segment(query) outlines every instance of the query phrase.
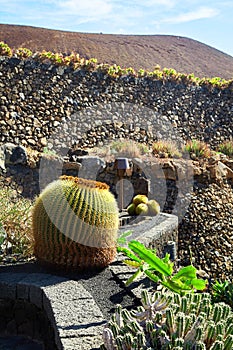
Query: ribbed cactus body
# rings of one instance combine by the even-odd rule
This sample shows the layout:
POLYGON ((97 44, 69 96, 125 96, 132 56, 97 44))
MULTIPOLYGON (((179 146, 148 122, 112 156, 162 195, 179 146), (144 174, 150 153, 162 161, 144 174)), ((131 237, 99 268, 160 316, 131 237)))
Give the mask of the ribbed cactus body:
POLYGON ((116 311, 106 326, 103 332, 103 337, 104 345, 100 348, 105 350, 136 349, 187 350, 233 350, 233 328, 231 327, 233 318, 233 313, 229 305, 222 303, 212 304, 210 294, 206 293, 197 293, 199 294, 188 293, 183 296, 176 294, 170 294, 157 292, 153 295, 144 290, 142 293, 142 305, 135 310, 128 311, 117 306, 116 311), (132 346, 128 347, 128 339, 130 339, 132 346), (209 310, 208 314, 205 310, 209 310))
POLYGON ((42 192, 35 202, 32 218, 33 230, 35 243, 34 250, 36 257, 40 260, 48 263, 81 269, 86 268, 94 268, 103 267, 109 264, 113 259, 116 253, 116 243, 119 219, 117 203, 113 195, 106 184, 94 181, 68 176, 62 176, 57 180, 48 185, 42 192))

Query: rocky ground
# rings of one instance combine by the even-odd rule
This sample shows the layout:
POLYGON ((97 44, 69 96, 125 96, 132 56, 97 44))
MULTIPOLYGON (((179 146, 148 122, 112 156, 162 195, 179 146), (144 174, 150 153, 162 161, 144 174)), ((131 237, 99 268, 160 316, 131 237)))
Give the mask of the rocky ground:
POLYGON ((232 187, 228 185, 220 186, 216 184, 210 184, 201 188, 199 187, 194 190, 189 209, 179 227, 179 255, 182 263, 186 264, 192 262, 194 266, 206 272, 210 277, 214 278, 223 279, 228 278, 232 279, 233 265, 233 194, 232 187))

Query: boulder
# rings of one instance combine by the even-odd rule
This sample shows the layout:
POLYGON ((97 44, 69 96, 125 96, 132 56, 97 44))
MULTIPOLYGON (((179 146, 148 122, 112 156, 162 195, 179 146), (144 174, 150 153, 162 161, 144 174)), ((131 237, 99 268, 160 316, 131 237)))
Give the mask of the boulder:
POLYGON ((0 166, 3 170, 7 166, 12 165, 16 165, 20 164, 25 165, 27 162, 27 154, 26 150, 23 146, 12 144, 14 143, 5 143, 7 144, 3 144, 0 148, 0 166))
POLYGON ((101 157, 95 156, 90 156, 86 155, 88 156, 77 157, 76 162, 81 163, 81 167, 79 175, 81 177, 89 179, 96 180, 97 175, 100 169, 105 167, 105 161, 100 158, 101 157))

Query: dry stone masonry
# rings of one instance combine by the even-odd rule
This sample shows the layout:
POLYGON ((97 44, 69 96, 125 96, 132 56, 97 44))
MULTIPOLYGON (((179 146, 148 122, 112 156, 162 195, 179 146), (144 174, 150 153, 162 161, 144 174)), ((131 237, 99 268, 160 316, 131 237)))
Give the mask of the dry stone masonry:
POLYGON ((50 63, 40 63, 33 59, 21 60, 14 57, 10 58, 0 57, 0 119, 1 143, 12 142, 40 150, 47 145, 47 140, 61 127, 62 140, 56 140, 60 147, 63 143, 65 147, 72 144, 80 144, 84 146, 92 146, 100 144, 108 139, 122 136, 148 142, 154 138, 160 138, 163 133, 172 138, 174 132, 184 140, 195 138, 209 142, 213 147, 223 140, 231 138, 233 133, 232 127, 233 97, 231 85, 224 89, 180 83, 173 81, 161 81, 148 77, 135 77, 130 75, 118 77, 112 77, 102 71, 90 71, 83 69, 74 70, 70 67, 55 66, 50 63))
MULTIPOLYGON (((33 162, 27 153, 27 147, 41 151, 45 147, 53 146, 64 156, 70 147, 83 149, 101 145, 114 139, 121 138, 133 139, 139 142, 152 143, 154 139, 176 139, 184 142, 193 138, 206 141, 214 148, 224 140, 232 140, 233 130, 232 116, 233 112, 233 94, 232 83, 225 88, 192 85, 168 80, 162 81, 149 77, 135 77, 131 75, 116 77, 112 77, 102 71, 91 71, 83 69, 74 70, 70 67, 56 66, 50 63, 40 63, 32 59, 2 58, 0 60, 0 181, 6 185, 10 185, 25 196, 33 198, 39 192, 39 160, 33 162)), ((176 214, 181 219, 179 229, 179 255, 181 263, 189 263, 191 251, 195 266, 206 271, 210 277, 232 277, 233 266, 232 235, 233 229, 232 212, 233 196, 232 192, 233 174, 233 164, 231 160, 217 156, 201 163, 192 161, 192 189, 186 187, 187 165, 180 160, 145 161, 142 165, 143 171, 156 175, 156 186, 152 191, 162 205, 163 212, 176 214), (177 212, 175 207, 187 210, 186 214, 177 212), (187 199, 190 204, 187 209, 187 199)), ((113 188, 116 184, 115 171, 112 164, 103 164, 96 158, 89 163, 85 154, 81 154, 82 161, 75 160, 66 162, 60 158, 55 158, 41 153, 40 158, 44 162, 46 171, 46 180, 50 182, 62 168, 67 173, 80 175, 86 166, 93 176, 92 169, 87 167, 95 161, 99 161, 99 170, 98 174, 99 180, 109 183, 113 188)), ((146 175, 143 185, 147 186, 147 179, 151 177, 146 175)), ((137 171, 131 175, 137 182, 137 171)), ((40 183, 41 188, 47 184, 40 183)))

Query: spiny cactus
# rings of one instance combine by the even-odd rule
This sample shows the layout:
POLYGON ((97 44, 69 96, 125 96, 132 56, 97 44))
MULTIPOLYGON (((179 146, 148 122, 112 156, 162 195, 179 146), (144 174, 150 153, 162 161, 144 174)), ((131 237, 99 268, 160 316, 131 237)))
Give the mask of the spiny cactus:
POLYGON ((109 190, 108 185, 100 182, 67 176, 61 176, 58 180, 54 181, 45 188, 37 199, 33 208, 32 221, 32 226, 34 238, 34 252, 39 261, 61 266, 80 269, 87 268, 101 268, 106 266, 114 259, 116 252, 116 243, 119 219, 117 203, 114 196, 109 190))
POLYGON ((212 289, 212 293, 213 301, 216 302, 224 302, 229 305, 230 305, 233 310, 233 279, 231 282, 227 280, 223 282, 219 281, 215 281, 211 289, 212 289))
POLYGON ((104 330, 103 335, 104 344, 101 349, 113 350, 122 349, 126 350, 137 349, 142 350, 146 349, 177 350, 233 350, 233 313, 229 305, 223 303, 211 304, 211 295, 207 293, 190 293, 183 296, 176 294, 172 294, 157 292, 153 295, 149 295, 147 291, 142 291, 142 305, 135 310, 130 311, 123 309, 119 306, 104 330))

